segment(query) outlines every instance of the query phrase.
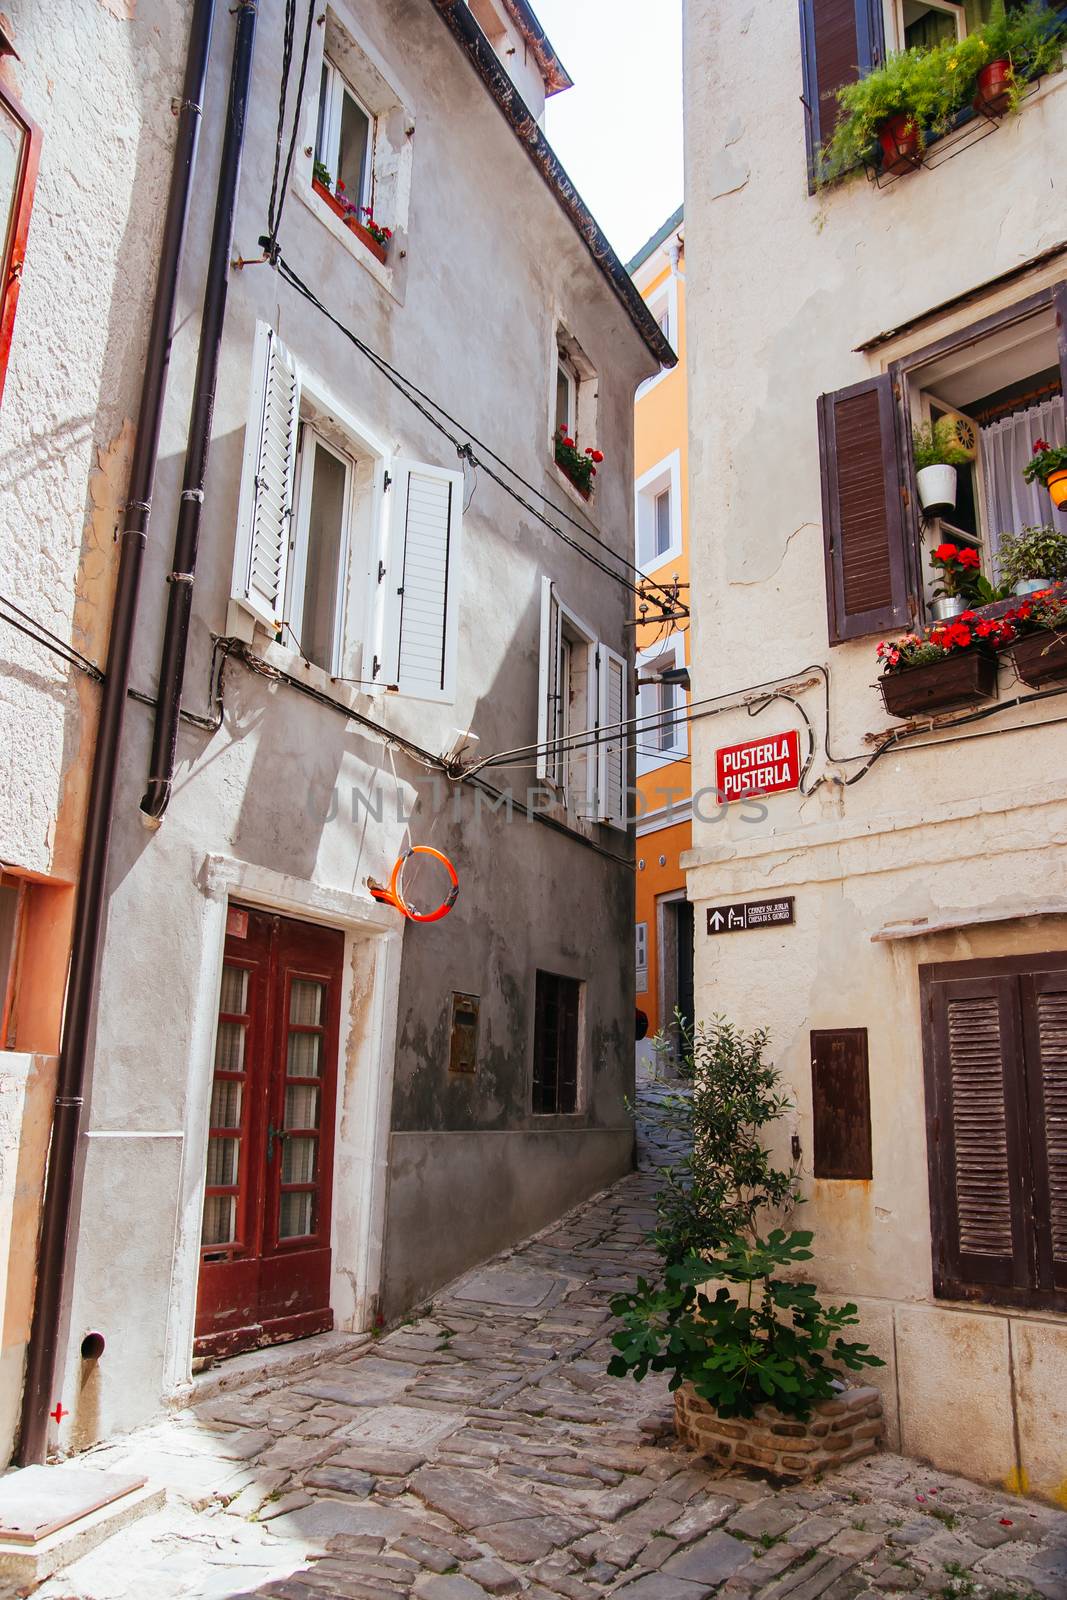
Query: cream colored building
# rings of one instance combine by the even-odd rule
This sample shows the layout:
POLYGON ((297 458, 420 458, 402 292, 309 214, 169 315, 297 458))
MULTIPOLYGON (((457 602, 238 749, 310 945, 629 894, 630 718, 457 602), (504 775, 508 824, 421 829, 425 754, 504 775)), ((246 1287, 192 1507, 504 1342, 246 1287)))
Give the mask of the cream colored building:
POLYGON ((1013 119, 970 117, 928 149, 924 167, 900 177, 862 172, 818 193, 809 188, 808 120, 823 115, 843 61, 863 69, 919 23, 962 31, 980 22, 980 6, 829 0, 754 7, 736 0, 686 0, 688 342, 691 542, 694 611, 693 848, 685 859, 696 922, 697 1016, 723 1011, 745 1028, 769 1027, 775 1058, 792 1089, 806 1201, 801 1220, 816 1231, 815 1275, 829 1297, 858 1301, 865 1336, 880 1355, 889 1444, 942 1467, 1067 1503, 1067 892, 1067 734, 1062 681, 1040 698, 1001 663, 998 696, 911 721, 889 715, 878 689, 877 641, 930 614, 930 551, 941 537, 975 544, 988 571, 1000 532, 1051 514, 1018 476, 1033 436, 1063 440, 1067 249, 1057 171, 1067 140, 1067 73, 1041 80, 1013 119), (950 409, 969 415, 979 428, 979 456, 965 474, 955 524, 918 526, 909 424, 950 409), (798 734, 802 786, 727 808, 716 800, 716 752, 737 742, 798 734), (793 899, 794 920, 730 929, 728 908, 793 899))

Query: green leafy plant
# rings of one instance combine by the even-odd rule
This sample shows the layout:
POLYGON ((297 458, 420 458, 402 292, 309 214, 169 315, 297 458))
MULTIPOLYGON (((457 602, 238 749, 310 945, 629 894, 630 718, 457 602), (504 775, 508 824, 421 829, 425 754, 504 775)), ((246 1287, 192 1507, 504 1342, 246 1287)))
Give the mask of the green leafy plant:
POLYGON ((753 1416, 758 1407, 768 1403, 784 1415, 806 1419, 814 1405, 836 1393, 837 1365, 855 1370, 884 1364, 864 1344, 843 1340, 841 1330, 857 1322, 856 1306, 824 1307, 816 1297, 815 1285, 778 1276, 782 1270, 811 1259, 811 1232, 775 1230, 763 1237, 733 1236, 706 1260, 694 1255, 666 1269, 664 1288, 656 1290, 641 1278, 636 1293, 617 1297, 611 1307, 624 1325, 612 1338, 618 1352, 607 1368, 615 1376, 633 1375, 639 1382, 650 1372, 669 1372, 671 1390, 688 1381, 722 1418, 753 1416), (700 1291, 711 1280, 721 1281, 713 1296, 700 1291), (732 1294, 726 1284, 740 1285, 740 1294, 732 1294))
POLYGON ((976 32, 984 47, 985 59, 981 65, 1000 60, 1011 60, 1013 70, 1008 85, 1008 112, 1017 113, 1029 81, 1060 68, 1067 30, 1067 19, 1042 0, 1033 0, 1028 4, 1009 11, 1003 0, 993 0, 989 20, 976 32))
POLYGON ((997 554, 997 565, 1002 582, 1010 588, 1022 581, 1044 579, 1051 583, 1067 580, 1067 535, 1050 525, 1024 527, 1020 533, 1009 533, 1002 536, 997 554))
POLYGON ((1044 631, 1062 632, 1067 629, 1067 601, 1050 589, 1041 591, 1027 597, 1018 607, 1007 613, 1006 618, 1020 634, 1044 631))
POLYGON ((958 467, 967 463, 971 458, 970 452, 953 438, 951 427, 954 419, 945 417, 935 425, 927 422, 915 426, 913 430, 913 452, 916 471, 935 465, 947 465, 958 467), (942 426, 947 422, 949 427, 942 426))
POLYGON ((593 480, 597 474, 597 465, 605 460, 603 453, 591 446, 582 451, 574 439, 561 427, 556 432, 554 444, 555 461, 581 493, 588 498, 593 490, 593 480))
POLYGON ((1034 443, 1032 456, 1023 469, 1023 477, 1029 484, 1039 480, 1043 485, 1047 485, 1049 477, 1055 472, 1067 469, 1067 446, 1052 446, 1043 439, 1039 439, 1034 443))
POLYGON ((752 1228, 759 1213, 766 1208, 780 1210, 794 1202, 797 1191, 797 1172, 776 1168, 762 1142, 761 1132, 791 1110, 792 1100, 780 1090, 777 1070, 764 1059, 769 1037, 764 1029, 747 1034, 723 1017, 689 1028, 679 1019, 680 1057, 676 1064, 680 1090, 664 1096, 656 1118, 665 1130, 679 1135, 689 1154, 676 1166, 663 1169, 656 1201, 658 1224, 653 1241, 667 1264, 719 1246, 724 1239, 752 1228))
POLYGON ((964 651, 975 649, 993 650, 1012 643, 1016 637, 1015 612, 1001 618, 979 617, 974 610, 965 610, 953 619, 939 623, 921 633, 911 633, 890 641, 883 641, 877 646, 876 656, 885 674, 892 674, 935 663, 964 651))
POLYGON ((332 193, 333 187, 333 180, 332 175, 327 167, 320 161, 316 160, 313 164, 313 179, 332 193))
POLYGON ((621 1322, 608 1372, 641 1380, 651 1372, 669 1372, 672 1390, 687 1381, 724 1416, 751 1416, 765 1402, 787 1415, 806 1418, 813 1404, 833 1394, 838 1365, 854 1369, 883 1363, 863 1346, 841 1339, 841 1330, 857 1321, 855 1305, 823 1308, 812 1285, 783 1275, 811 1258, 812 1233, 760 1227, 764 1212, 780 1214, 798 1201, 796 1170, 775 1167, 760 1133, 792 1109, 773 1065, 764 1059, 769 1039, 765 1029, 746 1034, 721 1016, 690 1030, 681 1025, 681 1090, 664 1098, 657 1120, 669 1130, 687 1134, 693 1148, 682 1163, 664 1173, 657 1203, 658 1227, 652 1236, 665 1265, 660 1285, 641 1278, 634 1293, 617 1297, 611 1307, 621 1322))

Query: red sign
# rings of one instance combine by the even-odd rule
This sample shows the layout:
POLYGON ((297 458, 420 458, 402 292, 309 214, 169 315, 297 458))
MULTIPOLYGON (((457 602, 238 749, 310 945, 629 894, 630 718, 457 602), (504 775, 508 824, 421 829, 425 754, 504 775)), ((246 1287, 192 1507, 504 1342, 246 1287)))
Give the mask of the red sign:
POLYGON ((799 786, 801 769, 799 735, 797 729, 718 749, 716 763, 717 787, 720 798, 728 802, 751 796, 771 794, 795 789, 799 786))

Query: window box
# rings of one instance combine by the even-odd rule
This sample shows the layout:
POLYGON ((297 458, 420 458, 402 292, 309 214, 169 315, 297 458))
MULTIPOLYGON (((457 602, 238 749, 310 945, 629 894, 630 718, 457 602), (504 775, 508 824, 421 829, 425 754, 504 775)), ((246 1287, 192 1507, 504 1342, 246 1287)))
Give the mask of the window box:
POLYGON ((386 249, 370 233, 336 198, 325 185, 313 177, 312 187, 316 195, 326 203, 329 207, 360 240, 373 255, 384 265, 387 259, 386 249))
POLYGON ((590 501, 592 497, 592 488, 583 487, 578 481, 576 477, 557 457, 556 462, 557 468, 584 500, 590 501))
POLYGON ((1017 674, 1022 682, 1032 687, 1040 687, 1047 683, 1067 677, 1067 634, 1045 629, 1022 637, 1012 646, 1011 657, 1017 674))
POLYGON ((948 656, 944 660, 883 675, 878 681, 886 708, 890 714, 901 718, 958 708, 997 697, 997 658, 985 651, 972 649, 948 656))

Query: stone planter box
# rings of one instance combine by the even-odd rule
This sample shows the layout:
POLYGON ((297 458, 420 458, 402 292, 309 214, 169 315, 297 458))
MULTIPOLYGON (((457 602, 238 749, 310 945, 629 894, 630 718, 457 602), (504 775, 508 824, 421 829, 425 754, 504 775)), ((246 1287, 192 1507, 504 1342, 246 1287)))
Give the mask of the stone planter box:
POLYGON ((1021 681, 1033 687, 1039 687, 1048 682, 1067 678, 1067 635, 1050 629, 1022 636, 1010 649, 1016 672, 1021 681))
POLYGON ((878 681, 886 708, 891 715, 902 717, 942 711, 974 704, 997 697, 997 659, 983 650, 969 649, 929 664, 883 675, 878 681))
POLYGON ((878 1390, 870 1386, 842 1388, 839 1398, 826 1401, 814 1408, 809 1422, 798 1422, 769 1407, 761 1407, 752 1419, 724 1419, 686 1382, 675 1393, 675 1423, 680 1442, 724 1466, 739 1469, 758 1469, 779 1480, 800 1481, 875 1452, 883 1431, 882 1403, 878 1390))

